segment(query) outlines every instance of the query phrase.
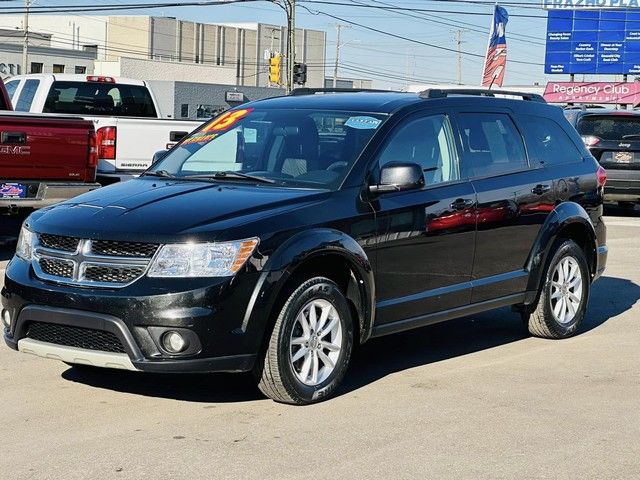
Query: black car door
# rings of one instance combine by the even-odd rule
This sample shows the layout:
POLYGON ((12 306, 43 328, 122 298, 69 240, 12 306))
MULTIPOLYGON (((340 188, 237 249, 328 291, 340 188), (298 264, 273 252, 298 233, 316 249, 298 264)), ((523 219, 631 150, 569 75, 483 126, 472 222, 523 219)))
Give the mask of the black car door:
POLYGON ((444 112, 416 114, 405 119, 394 129, 374 160, 378 169, 390 162, 411 162, 419 164, 423 168, 426 184, 420 189, 401 192, 384 193, 376 197, 372 203, 377 215, 380 235, 377 239, 376 299, 377 303, 376 325, 384 324, 466 305, 470 302, 471 288, 470 282, 475 240, 475 194, 470 183, 460 179, 456 143, 449 117, 444 112))
POLYGON ((478 196, 476 250, 472 274, 473 290, 470 302, 475 303, 525 292, 528 275, 526 264, 539 230, 554 207, 555 199, 552 173, 542 167, 530 165, 523 138, 513 119, 514 115, 508 111, 478 109, 471 112, 459 112, 456 116, 463 146, 463 156, 461 163, 463 177, 469 178, 478 196))

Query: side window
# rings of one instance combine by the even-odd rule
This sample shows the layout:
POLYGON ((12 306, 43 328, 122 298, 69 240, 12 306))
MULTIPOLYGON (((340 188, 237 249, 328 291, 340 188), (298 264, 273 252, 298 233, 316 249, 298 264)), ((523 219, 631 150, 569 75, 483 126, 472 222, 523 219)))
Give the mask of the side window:
POLYGON ((19 85, 20 81, 18 80, 14 80, 12 81, 8 81, 5 85, 6 90, 9 98, 13 101, 13 97, 19 85))
POLYGON ((390 139, 378 159, 378 166, 382 167, 389 162, 411 162, 419 164, 423 169, 425 180, 427 185, 460 179, 458 168, 456 151, 451 126, 447 116, 443 115, 433 115, 412 120, 398 127, 392 134, 390 139))
POLYGON ((19 97, 16 103, 15 110, 20 111, 28 112, 30 109, 39 85, 40 81, 38 80, 26 80, 19 97))
POLYGON ((523 115, 521 118, 524 129, 526 141, 531 151, 535 152, 538 161, 547 166, 561 164, 583 162, 582 155, 574 143, 560 125, 551 119, 543 117, 523 115))
POLYGON ((458 116, 459 124, 465 155, 461 163, 461 170, 464 177, 492 175, 497 175, 523 169, 529 167, 523 141, 521 136, 510 117, 506 114, 494 113, 463 113, 458 116))

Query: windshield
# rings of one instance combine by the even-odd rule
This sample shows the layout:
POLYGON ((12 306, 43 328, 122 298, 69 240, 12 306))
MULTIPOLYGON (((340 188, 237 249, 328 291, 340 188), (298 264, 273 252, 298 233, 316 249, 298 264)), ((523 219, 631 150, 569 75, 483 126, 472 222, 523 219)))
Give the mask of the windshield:
MULTIPOLYGON (((382 122, 385 116, 339 111, 297 110, 263 110, 248 108, 228 111, 205 125, 197 132, 185 139, 164 158, 153 166, 149 171, 177 177, 212 176, 221 177, 220 172, 236 172, 275 180, 278 185, 306 188, 337 188, 344 179, 353 164, 382 122)), ((237 181, 251 181, 247 178, 230 174, 225 177, 237 181)))
POLYGON ((141 85, 132 85, 104 82, 54 81, 48 94, 43 111, 45 113, 79 114, 103 116, 150 117, 158 117, 151 97, 147 88, 141 85))
POLYGON ((580 134, 584 136, 594 136, 604 140, 611 140, 615 141, 624 139, 625 136, 640 136, 640 116, 608 115, 589 115, 582 118, 577 125, 577 129, 580 134))

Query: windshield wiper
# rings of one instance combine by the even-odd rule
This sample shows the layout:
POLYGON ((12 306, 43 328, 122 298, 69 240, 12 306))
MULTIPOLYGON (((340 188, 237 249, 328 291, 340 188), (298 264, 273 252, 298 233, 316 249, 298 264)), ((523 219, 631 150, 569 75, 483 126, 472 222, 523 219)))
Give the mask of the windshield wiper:
POLYGON ((220 171, 209 174, 201 175, 191 175, 182 178, 191 178, 198 179, 196 178, 210 179, 223 180, 227 179, 231 180, 240 178, 241 179, 246 179, 268 184, 273 184, 277 183, 276 180, 235 171, 220 171))
POLYGON ((168 178, 174 178, 176 177, 168 172, 169 171, 163 170, 159 170, 157 171, 149 171, 145 172, 140 176, 150 176, 168 178))
POLYGON ((630 134, 629 135, 625 135, 621 138, 623 139, 638 138, 640 138, 640 134, 630 134))

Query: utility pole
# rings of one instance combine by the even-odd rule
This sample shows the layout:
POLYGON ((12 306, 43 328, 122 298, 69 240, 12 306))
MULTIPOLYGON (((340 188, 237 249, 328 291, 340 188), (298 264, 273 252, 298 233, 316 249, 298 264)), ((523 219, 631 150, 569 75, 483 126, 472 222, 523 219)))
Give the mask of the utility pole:
POLYGON ((28 53, 29 31, 29 11, 31 0, 25 0, 25 12, 23 26, 24 33, 23 52, 22 64, 23 72, 21 73, 25 74, 29 73, 28 66, 28 53))
POLYGON ((335 25, 337 34, 336 39, 336 49, 334 69, 333 76, 333 88, 337 88, 337 81, 339 61, 339 57, 341 44, 340 45, 341 33, 341 29, 344 28, 344 25, 339 23, 335 25))
POLYGON ((463 42, 462 37, 464 31, 463 29, 459 29, 455 31, 455 38, 457 50, 457 84, 462 86, 462 51, 461 47, 463 42))
POLYGON ((287 43, 287 77, 286 82, 287 92, 291 92, 293 88, 294 76, 295 54, 295 0, 284 0, 287 14, 287 28, 288 32, 287 43))

